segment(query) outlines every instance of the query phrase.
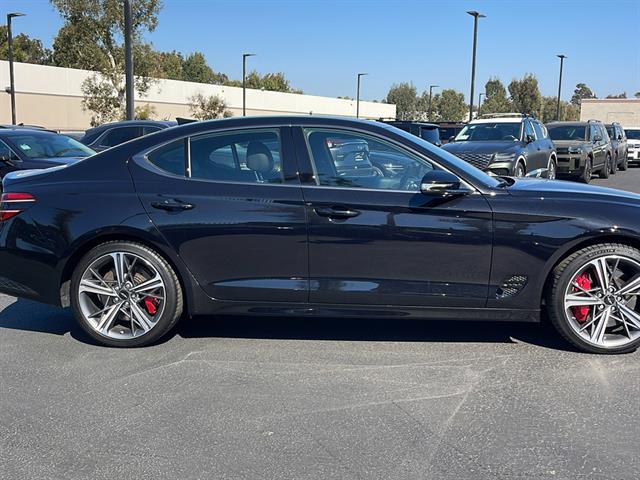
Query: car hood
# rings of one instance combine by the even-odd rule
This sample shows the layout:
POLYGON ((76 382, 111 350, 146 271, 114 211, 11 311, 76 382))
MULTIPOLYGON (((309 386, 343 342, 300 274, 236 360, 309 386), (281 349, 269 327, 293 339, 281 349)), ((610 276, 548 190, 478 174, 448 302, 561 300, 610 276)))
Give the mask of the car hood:
POLYGON ((523 179, 517 179, 513 185, 507 187, 508 192, 514 195, 533 196, 550 199, 555 198, 578 200, 582 198, 606 199, 622 201, 636 204, 640 207, 640 195, 615 189, 567 181, 539 179, 533 178, 527 178, 523 179))
POLYGON ((509 153, 518 149, 520 143, 513 141, 475 141, 473 142, 463 141, 451 142, 442 146, 443 149, 453 154, 462 153, 466 153, 491 154, 499 152, 502 153, 509 153))

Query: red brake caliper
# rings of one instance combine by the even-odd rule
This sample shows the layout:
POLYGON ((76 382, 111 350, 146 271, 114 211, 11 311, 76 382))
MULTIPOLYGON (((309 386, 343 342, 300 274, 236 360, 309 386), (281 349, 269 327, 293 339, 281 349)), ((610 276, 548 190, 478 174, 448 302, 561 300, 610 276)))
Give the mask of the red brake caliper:
POLYGON ((157 311, 158 301, 156 298, 149 297, 145 297, 143 301, 148 314, 150 315, 154 315, 157 311))
MULTIPOLYGON (((579 322, 584 322, 587 318, 590 311, 590 306, 575 306, 571 309, 575 318, 579 322)), ((583 273, 575 278, 575 283, 583 289, 587 291, 591 289, 591 281, 587 274, 583 273)), ((578 291, 580 290, 574 287, 574 291, 578 291)))

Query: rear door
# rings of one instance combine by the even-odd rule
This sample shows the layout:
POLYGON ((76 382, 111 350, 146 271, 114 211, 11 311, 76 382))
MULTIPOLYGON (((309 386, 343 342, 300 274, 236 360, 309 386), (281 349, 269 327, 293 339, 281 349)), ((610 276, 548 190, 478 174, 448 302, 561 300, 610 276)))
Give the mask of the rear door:
POLYGON ((538 151, 542 153, 541 159, 544 163, 542 167, 539 167, 544 169, 548 168, 549 160, 554 150, 554 146, 553 143, 549 137, 546 127, 537 121, 532 121, 533 125, 536 135, 536 147, 538 151))
POLYGON ((130 167, 139 196, 153 223, 182 259, 198 282, 209 296, 220 300, 274 302, 306 302, 308 294, 308 266, 306 214, 295 165, 291 160, 290 135, 288 126, 204 133, 188 138, 179 139, 135 157, 130 167))
POLYGON ((545 152, 543 151, 532 121, 525 119, 524 124, 524 137, 526 142, 527 136, 529 136, 534 140, 526 144, 527 156, 527 173, 536 171, 542 168, 546 168, 547 164, 545 152))

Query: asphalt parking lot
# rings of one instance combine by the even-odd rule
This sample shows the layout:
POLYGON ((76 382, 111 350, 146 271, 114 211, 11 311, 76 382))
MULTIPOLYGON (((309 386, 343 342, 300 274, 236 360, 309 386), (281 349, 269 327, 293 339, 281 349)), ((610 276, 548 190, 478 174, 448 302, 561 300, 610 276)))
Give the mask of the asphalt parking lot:
MULTIPOLYGON (((94 346, 75 324, 69 311, 0 295, 0 479, 215 479, 385 478, 481 479, 485 478, 636 479, 640 468, 640 354, 599 356, 575 353, 546 326, 490 323, 454 323, 410 321, 232 318, 203 318, 182 322, 175 335, 158 345, 138 350, 119 350, 94 346)), ((640 168, 593 183, 640 192, 640 168)))

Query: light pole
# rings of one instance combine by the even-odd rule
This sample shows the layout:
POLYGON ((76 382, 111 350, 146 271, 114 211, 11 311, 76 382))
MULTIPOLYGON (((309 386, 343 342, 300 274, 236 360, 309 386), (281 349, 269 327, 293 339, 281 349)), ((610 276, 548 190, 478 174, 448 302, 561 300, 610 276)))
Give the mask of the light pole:
POLYGON ((255 56, 257 54, 249 53, 243 53, 242 57, 243 63, 242 83, 243 93, 243 116, 246 116, 246 61, 247 57, 255 56))
POLYGON ((482 103, 482 98, 483 96, 487 97, 486 96, 485 92, 480 92, 478 96, 479 99, 478 104, 478 112, 479 114, 482 103))
POLYGON ((7 23, 8 45, 8 56, 10 76, 10 86, 11 108, 12 124, 15 125, 16 123, 16 114, 15 91, 14 71, 13 56, 13 49, 12 26, 12 19, 16 17, 24 16, 26 14, 20 13, 15 12, 7 14, 7 23))
POLYGON ((125 85, 126 107, 126 120, 134 120, 134 90, 133 67, 132 38, 132 12, 130 0, 124 0, 124 35, 125 57, 125 85))
POLYGON ((429 94, 428 113, 428 120, 431 121, 432 103, 432 94, 433 88, 439 88, 439 85, 430 85, 429 88, 429 94))
POLYGON ((564 59, 567 58, 564 54, 558 54, 557 57, 560 58, 560 65, 559 82, 558 86, 557 107, 557 111, 556 118, 559 122, 560 121, 561 91, 563 68, 564 59))
POLYGON ((475 80, 476 58, 477 35, 478 18, 485 18, 486 16, 476 11, 467 11, 468 14, 474 17, 473 49, 472 54, 472 65, 471 80, 470 103, 470 109, 469 120, 471 121, 473 118, 474 86, 475 80))
POLYGON ((356 110, 356 118, 359 118, 359 113, 360 93, 360 87, 361 77, 364 76, 368 75, 368 73, 358 73, 357 76, 357 89, 356 110))

